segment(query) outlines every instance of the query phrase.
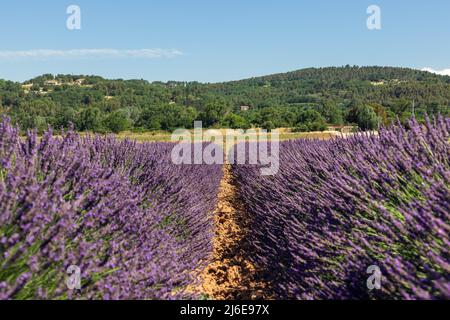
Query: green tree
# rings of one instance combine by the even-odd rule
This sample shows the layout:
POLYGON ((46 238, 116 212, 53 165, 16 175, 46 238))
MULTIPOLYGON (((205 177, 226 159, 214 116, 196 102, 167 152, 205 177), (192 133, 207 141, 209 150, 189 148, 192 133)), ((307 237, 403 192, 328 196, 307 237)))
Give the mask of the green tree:
POLYGON ((378 125, 380 121, 380 119, 375 112, 371 106, 365 105, 359 111, 357 115, 357 123, 359 127, 363 130, 373 130, 378 128, 378 125))
POLYGON ((205 106, 203 111, 201 112, 200 113, 200 119, 203 123, 204 128, 205 127, 210 127, 220 122, 223 116, 223 108, 221 105, 215 104, 210 104, 206 106, 205 106))
POLYGON ((79 118, 77 122, 77 128, 82 131, 92 131, 96 132, 100 130, 101 130, 101 123, 102 119, 100 110, 97 108, 92 108, 88 107, 83 109, 79 115, 79 118))
POLYGON ((325 121, 321 114, 315 110, 311 109, 306 109, 300 113, 297 119, 297 122, 300 123, 316 123, 314 122, 321 123, 325 123, 325 121))
POLYGON ((149 130, 161 130, 161 116, 159 111, 156 107, 152 106, 146 106, 142 111, 138 119, 136 124, 138 127, 142 127, 149 130))
POLYGON ((261 128, 267 130, 274 130, 276 127, 272 121, 264 121, 266 122, 262 123, 261 128))
POLYGON ((246 119, 236 114, 232 113, 230 113, 224 117, 221 123, 222 126, 227 128, 236 129, 247 129, 250 127, 246 119))
POLYGON ((327 102, 324 102, 320 109, 320 114, 324 117, 326 122, 337 125, 342 125, 344 122, 342 111, 335 103, 329 101, 325 101, 327 102))
POLYGON ((106 117, 105 121, 105 125, 107 129, 108 129, 114 133, 119 133, 126 130, 130 129, 131 125, 130 120, 128 117, 127 113, 123 110, 117 110, 106 117))

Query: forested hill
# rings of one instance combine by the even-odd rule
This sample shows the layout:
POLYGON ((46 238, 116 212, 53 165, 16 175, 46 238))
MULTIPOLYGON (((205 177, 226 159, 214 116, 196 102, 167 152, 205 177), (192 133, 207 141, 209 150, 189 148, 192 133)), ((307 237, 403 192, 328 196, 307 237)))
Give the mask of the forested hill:
POLYGON ((300 131, 325 129, 327 125, 357 124, 361 129, 373 129, 381 123, 387 124, 397 118, 405 121, 414 114, 420 121, 427 114, 437 114, 450 115, 450 77, 404 68, 380 67, 347 67, 314 68, 224 83, 206 84, 195 82, 149 82, 142 80, 107 80, 97 76, 59 75, 45 75, 20 83, 0 80, 0 112, 8 115, 24 129, 36 127, 41 131, 50 125, 56 128, 66 127, 73 123, 78 130, 88 130, 100 132, 116 132, 124 130, 170 130, 180 127, 190 128, 195 120, 202 120, 206 127, 246 128, 253 126, 268 128, 291 127, 300 131))
POLYGON ((351 100, 360 100, 364 102, 373 102, 380 103, 387 107, 397 99, 415 100, 418 104, 425 104, 438 103, 448 107, 450 99, 450 77, 412 69, 385 67, 348 67, 313 68, 237 81, 211 85, 215 92, 233 96, 252 95, 249 103, 259 99, 260 106, 265 106, 271 100, 276 100, 271 103, 285 104, 306 103, 313 102, 322 103, 327 101, 337 103, 347 102, 351 100))
POLYGON ((344 67, 310 68, 284 73, 282 73, 259 77, 238 81, 235 82, 254 82, 269 81, 278 82, 303 80, 332 81, 347 81, 351 80, 368 81, 396 80, 409 81, 433 81, 450 83, 450 77, 446 76, 442 76, 428 72, 407 68, 381 67, 355 67, 348 66, 344 67))

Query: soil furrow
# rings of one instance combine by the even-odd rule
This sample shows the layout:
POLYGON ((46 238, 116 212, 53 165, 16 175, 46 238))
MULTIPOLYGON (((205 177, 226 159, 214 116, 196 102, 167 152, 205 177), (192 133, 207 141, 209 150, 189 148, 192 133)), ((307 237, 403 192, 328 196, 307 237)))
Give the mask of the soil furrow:
POLYGON ((224 173, 218 197, 218 203, 214 218, 215 228, 213 259, 212 263, 207 266, 201 275, 201 285, 199 290, 210 299, 223 300, 241 300, 260 299, 267 298, 264 294, 266 286, 264 282, 259 279, 259 273, 254 266, 247 258, 247 253, 251 249, 246 239, 246 235, 250 222, 250 218, 245 211, 245 207, 240 200, 230 164, 224 164, 224 173))

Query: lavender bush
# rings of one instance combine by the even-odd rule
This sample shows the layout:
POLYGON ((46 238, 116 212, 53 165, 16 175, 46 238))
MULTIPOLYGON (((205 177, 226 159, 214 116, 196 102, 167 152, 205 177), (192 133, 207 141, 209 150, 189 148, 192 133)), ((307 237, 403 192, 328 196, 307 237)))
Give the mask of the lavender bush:
POLYGON ((254 263, 263 270, 276 298, 291 299, 450 299, 450 147, 449 143, 450 119, 440 118, 423 126, 412 120, 408 129, 397 127, 381 131, 378 135, 360 134, 344 139, 325 141, 311 141, 303 140, 284 142, 280 147, 280 172, 274 176, 260 176, 257 165, 233 166, 241 195, 253 220, 248 239, 254 250, 248 254, 254 263), (378 266, 382 274, 380 289, 369 290, 366 284, 367 268, 372 265, 378 266))
POLYGON ((38 142, 35 133, 29 132, 25 140, 20 138, 18 130, 6 118, 0 125, 0 299, 58 299, 71 298, 94 299, 164 299, 193 297, 185 288, 193 282, 196 271, 206 264, 212 250, 212 214, 222 173, 220 165, 173 165, 170 159, 172 145, 163 143, 141 144, 129 141, 119 141, 112 137, 89 136, 83 137, 71 131, 56 139, 49 129, 38 142), (65 282, 67 267, 75 265, 81 269, 82 286, 80 290, 68 290, 65 282))

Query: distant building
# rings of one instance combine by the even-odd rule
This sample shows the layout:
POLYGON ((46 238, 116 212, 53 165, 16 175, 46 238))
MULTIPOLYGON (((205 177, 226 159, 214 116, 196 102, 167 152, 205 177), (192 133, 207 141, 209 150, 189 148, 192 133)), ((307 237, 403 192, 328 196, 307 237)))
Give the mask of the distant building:
POLYGON ((251 108, 249 106, 245 105, 241 105, 240 108, 241 111, 247 111, 251 108))
POLYGON ((62 84, 57 80, 48 80, 44 82, 46 83, 44 84, 49 85, 51 85, 58 86, 62 84))

